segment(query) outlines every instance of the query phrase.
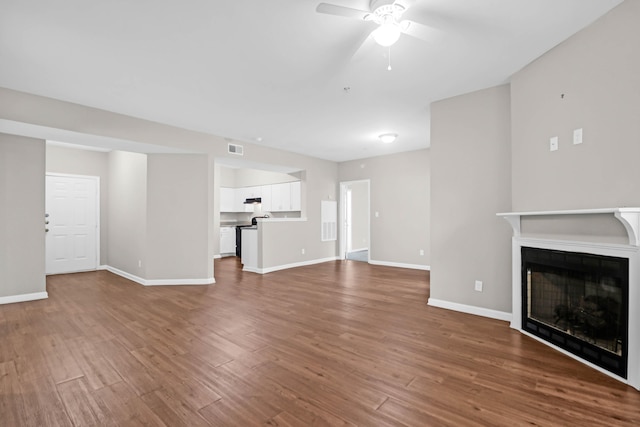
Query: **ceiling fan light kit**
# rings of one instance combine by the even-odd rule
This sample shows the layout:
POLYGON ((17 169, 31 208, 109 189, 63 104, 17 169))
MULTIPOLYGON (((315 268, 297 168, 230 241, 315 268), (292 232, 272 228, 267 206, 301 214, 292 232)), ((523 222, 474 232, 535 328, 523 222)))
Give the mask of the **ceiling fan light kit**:
POLYGON ((419 30, 423 26, 412 21, 404 20, 400 20, 407 7, 394 0, 371 0, 369 11, 360 10, 326 3, 320 3, 315 10, 319 13, 335 15, 376 23, 378 26, 371 34, 374 40, 381 46, 388 47, 394 44, 399 39, 401 34, 404 33, 419 38, 423 38, 419 30), (416 31, 410 31, 408 29, 416 27, 416 31))
POLYGON ((372 33, 374 40, 380 45, 384 47, 388 47, 394 44, 399 38, 401 34, 401 29, 399 24, 388 14, 384 22, 375 30, 372 33))

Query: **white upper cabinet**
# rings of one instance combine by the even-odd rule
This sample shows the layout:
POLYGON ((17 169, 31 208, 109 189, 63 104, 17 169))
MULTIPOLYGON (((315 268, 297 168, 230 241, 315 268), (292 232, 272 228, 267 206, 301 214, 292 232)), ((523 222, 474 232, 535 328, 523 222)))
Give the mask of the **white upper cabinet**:
POLYGON ((271 185, 263 185, 261 188, 262 206, 261 208, 263 212, 271 212, 272 210, 272 190, 271 185))
POLYGON ((288 211, 290 207, 290 187, 289 183, 283 183, 281 184, 276 184, 272 185, 272 191, 271 212, 288 211))
POLYGON ((271 186, 272 194, 271 211, 301 211, 301 185, 299 181, 296 182, 292 182, 279 184, 275 184, 271 186))
POLYGON ((235 188, 220 187, 220 212, 236 212, 235 197, 235 188))
POLYGON ((291 211, 301 211, 301 185, 300 181, 290 182, 291 202, 291 211))
POLYGON ((301 185, 299 181, 293 182, 259 186, 234 188, 220 188, 221 201, 220 202, 220 212, 253 212, 255 207, 251 204, 244 204, 245 200, 249 198, 262 198, 262 203, 261 210, 264 212, 276 212, 301 211, 301 185))

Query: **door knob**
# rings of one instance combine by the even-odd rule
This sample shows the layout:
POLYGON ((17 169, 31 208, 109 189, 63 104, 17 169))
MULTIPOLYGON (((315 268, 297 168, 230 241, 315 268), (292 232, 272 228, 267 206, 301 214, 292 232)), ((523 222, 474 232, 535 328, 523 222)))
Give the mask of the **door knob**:
POLYGON ((49 232, 49 229, 47 228, 45 228, 45 232, 49 232))

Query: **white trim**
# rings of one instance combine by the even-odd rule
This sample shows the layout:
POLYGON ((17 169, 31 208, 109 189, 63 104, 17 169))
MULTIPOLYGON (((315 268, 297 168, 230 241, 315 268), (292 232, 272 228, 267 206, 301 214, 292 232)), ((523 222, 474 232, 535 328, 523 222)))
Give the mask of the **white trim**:
MULTIPOLYGON (((528 247, 571 252, 579 252, 598 255, 626 258, 629 260, 629 283, 627 347, 627 380, 609 373, 609 375, 639 390, 640 386, 640 341, 638 335, 640 320, 640 313, 637 309, 640 305, 640 278, 640 247, 633 245, 556 240, 535 238, 526 238, 513 236, 512 241, 512 307, 513 315, 511 323, 511 327, 518 330, 522 333, 527 333, 522 328, 522 318, 521 291, 522 287, 521 270, 521 247, 528 247)), ((576 360, 591 366, 586 360, 576 356, 576 360)), ((552 342, 546 344, 564 353, 560 347, 556 347, 552 342)))
POLYGON ((508 221, 512 227, 514 237, 520 237, 521 233, 521 216, 538 216, 561 215, 580 215, 607 214, 611 214, 622 223, 628 235, 629 245, 636 246, 640 246, 640 208, 636 207, 621 207, 619 208, 585 209, 577 210, 536 211, 528 212, 511 212, 497 213, 496 215, 502 217, 508 221))
POLYGON ((257 223, 258 222, 272 223, 273 222, 305 222, 309 220, 305 217, 300 217, 282 218, 278 217, 260 218, 256 218, 257 223))
POLYGON ((396 267, 410 269, 422 270, 426 271, 430 271, 430 266, 428 265, 411 264, 405 263, 392 262, 373 260, 370 259, 369 262, 370 264, 383 266, 396 267))
POLYGON ((456 303, 432 298, 429 298, 427 304, 430 306, 442 308, 465 313, 500 320, 510 322, 512 318, 512 314, 510 313, 479 307, 456 303))
POLYGON ((214 255, 214 259, 220 259, 222 258, 221 254, 216 254, 218 255, 214 255))
POLYGON ((108 266, 106 265, 99 265, 96 269, 97 271, 101 271, 108 270, 108 266))
POLYGON ((276 266, 264 268, 260 268, 252 269, 243 268, 243 271, 247 271, 254 272, 260 274, 264 274, 281 270, 317 264, 327 262, 339 260, 341 258, 337 257, 329 257, 320 259, 310 260, 294 263, 276 266))
POLYGON ((215 280, 213 277, 204 279, 145 279, 110 266, 106 266, 106 270, 110 272, 145 286, 153 286, 176 285, 207 285, 214 284, 215 280))
POLYGON ((577 361, 589 366, 623 383, 630 385, 639 390, 640 390, 637 385, 630 384, 628 380, 615 374, 580 357, 561 348, 556 346, 551 343, 524 330, 520 330, 521 333, 562 353, 576 360, 577 361))
POLYGON ((559 215, 572 215, 595 214, 614 214, 619 212, 622 213, 640 213, 640 207, 621 207, 617 208, 602 208, 588 209, 566 210, 537 211, 511 212, 496 213, 497 216, 536 216, 559 215))
POLYGON ((41 292, 25 294, 14 295, 10 296, 0 297, 0 305, 15 303, 31 301, 43 299, 47 299, 49 294, 45 291, 46 292, 41 292))
POLYGON ((356 180, 344 181, 340 182, 339 196, 338 217, 339 224, 338 229, 338 233, 339 239, 338 243, 340 254, 337 259, 345 260, 347 252, 346 243, 347 238, 346 235, 347 232, 346 227, 346 191, 349 184, 367 182, 367 215, 366 219, 367 223, 367 240, 370 251, 371 243, 371 179, 369 178, 356 180))

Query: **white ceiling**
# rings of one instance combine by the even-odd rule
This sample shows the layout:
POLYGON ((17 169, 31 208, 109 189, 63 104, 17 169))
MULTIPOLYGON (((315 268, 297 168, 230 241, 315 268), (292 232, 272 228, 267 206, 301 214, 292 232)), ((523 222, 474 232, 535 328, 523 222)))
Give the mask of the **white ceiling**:
MULTIPOLYGON (((243 142, 251 142, 331 160, 341 161, 429 147, 429 105, 433 101, 508 82, 512 74, 599 17, 623 0, 415 0, 403 16, 434 28, 430 43, 403 35, 391 49, 391 71, 387 71, 388 50, 375 44, 368 36, 376 24, 315 12, 319 0, 56 0, 0 0, 0 86, 226 137, 243 142), (395 144, 382 144, 376 136, 387 131, 400 134, 395 144)), ((367 10, 368 0, 323 0, 329 3, 367 10)))

